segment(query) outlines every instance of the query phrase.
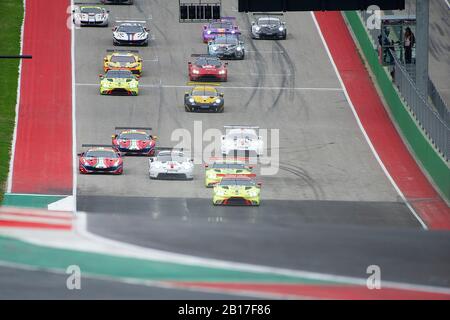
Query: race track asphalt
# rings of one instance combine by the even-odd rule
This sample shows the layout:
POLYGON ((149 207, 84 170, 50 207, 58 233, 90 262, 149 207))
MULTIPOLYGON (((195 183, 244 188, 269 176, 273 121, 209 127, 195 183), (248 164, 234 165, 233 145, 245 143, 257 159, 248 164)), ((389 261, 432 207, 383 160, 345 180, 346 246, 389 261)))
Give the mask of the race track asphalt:
POLYGON ((262 203, 259 208, 216 208, 211 205, 211 190, 203 187, 203 167, 196 165, 194 181, 186 182, 149 180, 147 159, 139 157, 126 157, 123 176, 78 175, 77 190, 78 210, 88 212, 88 231, 110 238, 154 248, 228 260, 364 277, 367 265, 378 264, 385 269, 388 280, 449 286, 450 273, 449 240, 446 234, 422 231, 418 222, 400 198, 378 164, 357 124, 331 65, 310 13, 289 13, 285 15, 289 35, 286 41, 254 41, 247 36, 252 16, 236 12, 237 1, 223 1, 223 15, 234 15, 243 32, 247 53, 245 61, 229 61, 229 80, 218 88, 225 93, 225 114, 205 114, 185 113, 182 96, 187 88, 187 63, 191 53, 206 53, 206 45, 201 42, 201 24, 178 23, 178 0, 136 1, 134 6, 109 6, 112 20, 140 20, 149 18, 148 25, 154 38, 148 48, 138 48, 144 59, 144 72, 140 82, 140 95, 136 97, 114 97, 100 96, 98 74, 102 72, 102 59, 107 49, 113 48, 111 28, 82 28, 75 32, 76 103, 76 135, 78 151, 83 143, 109 143, 115 126, 151 126, 160 146, 174 146, 171 136, 175 129, 184 128, 193 133, 194 121, 201 121, 203 130, 210 128, 222 129, 223 125, 236 123, 256 125, 269 129, 279 129, 280 139, 279 151, 281 168, 276 175, 263 176, 262 203))

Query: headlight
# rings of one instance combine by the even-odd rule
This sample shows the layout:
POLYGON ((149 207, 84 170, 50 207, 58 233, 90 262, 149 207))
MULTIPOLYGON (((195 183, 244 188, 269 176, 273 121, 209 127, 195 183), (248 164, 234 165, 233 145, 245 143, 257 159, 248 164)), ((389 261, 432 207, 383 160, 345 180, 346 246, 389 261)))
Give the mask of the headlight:
POLYGON ((211 48, 214 52, 215 50, 216 52, 217 48, 216 46, 212 46, 211 48))
POLYGON ((189 98, 189 102, 192 103, 196 102, 195 101, 194 98, 189 98))
POLYGON ((259 193, 255 190, 252 190, 248 191, 248 196, 252 197, 256 197, 258 194, 259 193))
POLYGON ((220 70, 219 73, 221 75, 225 74, 225 70, 220 70))
POLYGON ((208 30, 207 33, 208 35, 211 34, 211 30, 208 30))
POLYGON ((235 30, 233 30, 232 29, 231 34, 235 34, 235 30))
POLYGON ((215 102, 217 104, 221 103, 221 100, 220 99, 216 99, 215 102))
POLYGON ((199 71, 195 69, 192 71, 194 74, 199 74, 199 71))
POLYGON ((129 87, 132 88, 136 88, 137 86, 138 85, 134 82, 130 83, 129 87))
POLYGON ((258 26, 256 26, 255 29, 256 32, 259 32, 261 28, 258 26))
POLYGON ((281 31, 285 30, 284 29, 281 25, 278 30, 281 31))
POLYGON ((223 189, 219 189, 216 191, 216 195, 220 196, 224 196, 225 195, 225 191, 223 189))
POLYGON ((235 49, 238 51, 242 51, 242 47, 239 46, 235 49))

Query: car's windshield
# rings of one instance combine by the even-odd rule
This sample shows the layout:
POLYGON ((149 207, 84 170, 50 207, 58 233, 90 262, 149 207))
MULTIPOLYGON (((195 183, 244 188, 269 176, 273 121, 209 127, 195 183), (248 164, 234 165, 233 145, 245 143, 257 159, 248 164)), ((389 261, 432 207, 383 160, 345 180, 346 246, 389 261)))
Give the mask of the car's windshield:
POLYGON ((214 163, 212 166, 213 169, 245 169, 245 164, 235 163, 214 163))
POLYGON ((261 18, 258 20, 258 24, 261 25, 276 25, 276 26, 280 25, 280 20, 275 18, 261 18))
POLYGON ((220 183, 220 186, 255 186, 255 182, 253 180, 247 179, 228 179, 224 178, 220 183))
POLYGON ((213 90, 203 89, 196 89, 192 91, 192 95, 195 96, 215 96, 213 97, 217 96, 217 92, 213 90))
POLYGON ((113 55, 111 58, 111 62, 127 63, 131 63, 136 62, 135 57, 130 55, 113 55))
POLYGON ((238 140, 236 139, 241 139, 256 140, 257 136, 255 134, 246 132, 248 133, 231 133, 226 136, 230 139, 231 139, 238 140))
POLYGON ((157 157, 157 161, 164 162, 162 163, 169 162, 185 162, 186 160, 186 158, 182 153, 172 152, 165 153, 167 152, 163 153, 159 153, 157 157))
POLYGON ((118 158, 118 156, 114 151, 110 150, 90 150, 86 152, 84 156, 86 157, 101 158, 118 158))
POLYGON ((108 78, 134 78, 133 74, 128 70, 110 70, 106 73, 105 77, 108 78))
POLYGON ((202 66, 210 65, 216 67, 220 67, 221 65, 221 63, 219 59, 217 58, 210 58, 202 57, 196 60, 196 65, 201 67, 202 66))
POLYGON ((230 22, 213 22, 210 24, 210 28, 213 29, 231 29, 233 26, 234 25, 230 22))
POLYGON ((133 33, 140 33, 144 32, 144 30, 142 26, 138 25, 122 25, 118 27, 118 32, 133 33))
POLYGON ((95 7, 82 7, 80 11, 85 14, 98 14, 102 13, 102 12, 101 8, 95 7))
POLYGON ((149 139, 149 138, 148 134, 144 133, 134 132, 131 132, 127 133, 121 133, 118 138, 122 140, 145 140, 149 139))
POLYGON ((239 41, 238 41, 237 37, 233 36, 218 36, 220 37, 216 37, 214 41, 215 44, 238 44, 239 41))

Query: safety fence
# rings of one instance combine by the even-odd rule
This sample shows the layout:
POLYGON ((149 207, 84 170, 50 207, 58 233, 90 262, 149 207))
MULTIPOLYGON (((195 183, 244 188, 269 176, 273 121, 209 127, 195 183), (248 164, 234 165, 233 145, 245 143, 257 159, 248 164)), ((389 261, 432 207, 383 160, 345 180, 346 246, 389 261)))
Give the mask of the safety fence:
MULTIPOLYGON (((430 141, 448 163, 450 156, 450 111, 432 81, 429 78, 428 85, 429 97, 425 98, 418 91, 415 84, 415 65, 411 64, 405 65, 401 55, 394 50, 390 50, 390 55, 392 59, 391 73, 393 80, 406 104, 412 114, 430 141)), ((378 41, 379 43, 380 29, 375 28, 371 29, 365 29, 370 36, 374 50, 379 51, 378 41)), ((370 14, 364 11, 359 11, 358 14, 362 21, 367 21, 370 14)))

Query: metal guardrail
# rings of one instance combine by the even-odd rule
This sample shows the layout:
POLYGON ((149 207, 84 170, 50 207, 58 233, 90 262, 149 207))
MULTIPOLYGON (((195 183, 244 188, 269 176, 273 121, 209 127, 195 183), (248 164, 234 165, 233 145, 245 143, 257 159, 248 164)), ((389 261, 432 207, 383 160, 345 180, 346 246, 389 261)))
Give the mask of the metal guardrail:
POLYGON ((437 112, 421 94, 417 90, 413 81, 404 67, 400 62, 394 54, 394 81, 407 105, 418 123, 426 134, 430 141, 448 162, 450 155, 450 128, 448 124, 443 121, 437 112))
MULTIPOLYGON (((428 84, 430 103, 427 96, 426 100, 417 90, 415 83, 415 70, 414 65, 404 65, 395 52, 391 51, 394 61, 394 82, 399 90, 401 95, 418 123, 426 134, 429 140, 437 149, 447 162, 450 157, 450 110, 446 105, 439 93, 434 84, 430 79, 428 84)), ((378 35, 381 33, 379 29, 367 30, 371 38, 374 49, 378 51, 378 35)), ((370 14, 364 11, 357 12, 363 21, 366 21, 370 14)))

